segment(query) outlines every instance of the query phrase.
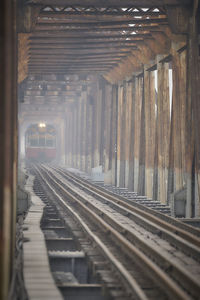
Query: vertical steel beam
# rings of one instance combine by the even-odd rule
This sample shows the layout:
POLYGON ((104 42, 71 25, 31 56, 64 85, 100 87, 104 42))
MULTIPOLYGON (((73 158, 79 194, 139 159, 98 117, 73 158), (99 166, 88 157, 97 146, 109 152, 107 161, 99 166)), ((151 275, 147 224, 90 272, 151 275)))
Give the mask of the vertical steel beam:
POLYGON ((131 80, 133 81, 129 83, 131 91, 130 92, 130 124, 129 141, 130 139, 129 146, 129 166, 128 185, 128 189, 131 191, 135 190, 134 189, 134 149, 135 135, 134 137, 135 129, 135 77, 131 80))
POLYGON ((155 131, 156 119, 155 102, 156 100, 155 89, 154 72, 145 70, 144 73, 144 84, 145 88, 144 92, 145 110, 145 141, 146 139, 145 147, 146 145, 145 152, 145 158, 146 156, 145 165, 145 193, 148 197, 152 198, 153 196, 153 182, 154 166, 155 144, 155 131))
POLYGON ((169 163, 169 152, 170 130, 170 110, 169 87, 169 68, 168 63, 160 63, 162 56, 157 56, 158 83, 157 106, 157 149, 158 177, 158 192, 157 196, 159 201, 163 203, 167 203, 167 186, 169 163))
POLYGON ((1 142, 0 153, 0 216, 0 293, 0 299, 7 299, 10 281, 12 273, 13 254, 15 238, 16 195, 17 157, 17 114, 16 77, 16 13, 15 2, 10 0, 4 0, 0 2, 0 86, 0 138, 1 142))
POLYGON ((140 135, 141 135, 140 131, 141 125, 140 127, 141 119, 142 100, 142 96, 143 78, 141 77, 137 77, 135 80, 135 93, 134 110, 135 114, 134 115, 134 191, 138 192, 138 188, 139 170, 140 148, 140 135))

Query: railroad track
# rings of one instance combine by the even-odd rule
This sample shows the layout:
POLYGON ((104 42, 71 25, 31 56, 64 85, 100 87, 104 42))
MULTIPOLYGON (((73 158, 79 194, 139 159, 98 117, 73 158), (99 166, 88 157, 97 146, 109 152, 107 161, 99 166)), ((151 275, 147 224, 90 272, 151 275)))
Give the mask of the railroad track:
POLYGON ((64 209, 68 210, 73 217, 81 226, 84 231, 95 244, 106 259, 121 279, 130 299, 199 299, 200 291, 200 231, 194 228, 169 217, 147 208, 139 204, 134 205, 128 199, 118 196, 96 187, 89 183, 58 168, 43 165, 35 167, 35 172, 42 182, 64 209))

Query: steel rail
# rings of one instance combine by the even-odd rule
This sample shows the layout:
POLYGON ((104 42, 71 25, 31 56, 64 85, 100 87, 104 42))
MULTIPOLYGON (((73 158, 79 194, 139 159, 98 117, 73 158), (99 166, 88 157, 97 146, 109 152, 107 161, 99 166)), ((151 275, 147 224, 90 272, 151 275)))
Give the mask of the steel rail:
MULTIPOLYGON (((190 275, 179 265, 179 266, 170 260, 157 250, 156 250, 148 244, 148 242, 135 235, 134 233, 118 223, 115 219, 98 208, 89 201, 85 196, 81 195, 75 190, 71 187, 67 186, 67 190, 71 192, 74 196, 79 197, 79 201, 83 201, 83 204, 90 208, 94 212, 103 218, 104 220, 115 228, 116 228, 132 242, 134 243, 147 255, 163 268, 167 270, 168 274, 173 278, 179 282, 181 286, 189 291, 191 290, 194 296, 197 297, 200 293, 200 285, 198 281, 194 277, 190 275)), ((61 188, 66 191, 65 183, 62 182, 60 178, 56 177, 56 175, 52 174, 53 178, 58 181, 60 181, 56 183, 63 187, 61 188)), ((52 173, 52 170, 48 170, 48 171, 52 173)))
MULTIPOLYGON (((189 225, 183 223, 171 217, 165 215, 161 213, 155 211, 138 203, 131 203, 131 201, 124 197, 119 195, 114 195, 112 192, 106 191, 100 187, 96 187, 90 183, 86 180, 78 178, 70 173, 65 171, 65 172, 60 167, 60 171, 64 175, 72 178, 78 182, 84 184, 84 188, 88 187, 92 191, 97 193, 127 208, 136 213, 141 215, 147 219, 149 219, 152 221, 177 235, 182 237, 189 242, 199 247, 200 245, 200 230, 189 225)), ((58 173, 58 168, 54 168, 58 173)))
MULTIPOLYGON (((89 188, 85 187, 86 186, 82 184, 82 180, 81 183, 78 183, 81 188, 94 196, 99 198, 110 206, 115 207, 115 209, 125 216, 127 216, 132 220, 136 222, 141 226, 152 232, 153 234, 157 234, 160 237, 166 240, 176 247, 179 248, 190 256, 194 257, 196 260, 200 261, 200 248, 190 243, 182 237, 180 237, 173 232, 168 230, 148 219, 121 205, 108 199, 104 196, 99 196, 99 194, 98 193, 94 193, 89 190, 89 188)), ((69 175, 62 172, 61 172, 65 178, 67 176, 69 175)), ((60 174, 60 171, 57 170, 57 168, 52 168, 56 171, 60 174)), ((75 180, 77 179, 75 176, 75 180)))
MULTIPOLYGON (((151 259, 134 246, 121 234, 105 222, 102 218, 106 214, 101 211, 100 213, 101 217, 100 217, 88 208, 89 202, 86 198, 81 196, 84 200, 84 204, 80 199, 80 194, 78 200, 73 191, 69 192, 69 186, 67 189, 63 187, 63 185, 59 183, 55 183, 58 188, 74 202, 78 203, 81 208, 91 216, 95 219, 95 223, 99 223, 101 228, 104 226, 106 233, 108 231, 114 242, 117 238, 118 243, 130 258, 133 259, 133 257, 137 258, 135 262, 136 263, 143 266, 146 272, 148 272, 151 277, 153 276, 157 284, 159 280, 160 285, 165 289, 167 285, 167 293, 174 299, 189 299, 190 297, 174 282, 170 276, 163 271, 159 266, 154 264, 151 259)), ((192 292, 194 297, 198 297, 199 293, 199 287, 197 282, 190 277, 184 272, 178 268, 176 268, 176 275, 178 272, 178 277, 179 275, 182 281, 184 277, 184 287, 188 285, 185 280, 188 280, 192 287, 192 292)), ((170 266, 175 267, 170 261, 165 261, 165 267, 167 266, 170 270, 170 266)), ((48 177, 52 180, 52 185, 55 180, 54 176, 50 175, 45 169, 45 171, 48 177)), ((156 251, 150 248, 151 256, 154 251, 154 259, 159 255, 156 251)), ((149 248, 147 242, 142 245, 149 248)), ((134 239, 136 240, 139 238, 134 236, 134 239)), ((123 227, 122 233, 125 233, 123 227)), ((161 254, 159 258, 163 258, 161 254)), ((141 247, 141 241, 139 241, 140 245, 141 247)), ((106 219, 109 219, 107 215, 106 219)), ((113 218, 111 222, 114 222, 113 218)), ((127 231, 126 227, 125 231, 127 231)))
POLYGON ((58 194, 46 180, 39 170, 37 170, 40 176, 48 187, 54 194, 57 198, 79 222, 84 230, 96 243, 104 254, 108 259, 121 274, 131 289, 136 295, 139 300, 148 300, 147 296, 145 294, 134 278, 131 275, 124 267, 114 256, 108 248, 102 242, 97 235, 94 234, 88 226, 82 219, 58 194))
POLYGON ((181 237, 178 236, 174 233, 166 229, 161 226, 154 223, 154 222, 147 219, 140 215, 125 207, 120 204, 114 202, 114 203, 110 200, 103 196, 99 196, 97 192, 97 194, 92 192, 81 183, 80 185, 79 183, 79 189, 81 186, 81 189, 85 190, 94 196, 99 198, 105 203, 109 205, 113 208, 113 207, 119 212, 125 216, 128 216, 128 218, 134 221, 144 228, 153 233, 159 235, 159 237, 164 239, 166 240, 174 246, 181 249, 184 252, 188 255, 193 257, 200 262, 200 248, 190 243, 186 240, 185 240, 181 237))

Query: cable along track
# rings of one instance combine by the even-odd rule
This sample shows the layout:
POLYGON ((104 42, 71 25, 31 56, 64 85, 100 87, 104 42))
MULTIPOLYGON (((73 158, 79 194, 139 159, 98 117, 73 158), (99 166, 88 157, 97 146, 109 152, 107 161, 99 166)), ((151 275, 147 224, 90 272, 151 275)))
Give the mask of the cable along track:
MULTIPOLYGON (((126 207, 120 204, 116 198, 114 203, 93 191, 86 191, 84 185, 76 180, 70 175, 62 174, 61 170, 53 169, 48 166, 41 166, 36 168, 36 172, 63 206, 68 209, 81 224, 82 227, 95 242, 107 258, 115 267, 119 272, 132 292, 131 295, 137 296, 136 299, 151 299, 144 290, 131 275, 131 270, 127 270, 121 261, 113 255, 105 245, 98 236, 93 233, 89 225, 85 223, 80 215, 98 225, 100 229, 104 232, 104 238, 111 240, 112 246, 116 245, 120 250, 129 260, 135 264, 154 281, 156 285, 163 293, 162 299, 199 299, 200 291, 200 286, 198 278, 200 278, 200 249, 197 245, 200 241, 198 237, 185 231, 186 238, 195 242, 192 243, 175 234, 171 223, 168 230, 157 224, 160 222, 162 225, 162 220, 158 220, 154 223, 142 217, 126 207), (76 208, 75 212, 72 205, 76 208), (183 252, 179 250, 183 248, 183 252)), ((185 236, 183 229, 176 229, 181 231, 181 236, 185 236)))

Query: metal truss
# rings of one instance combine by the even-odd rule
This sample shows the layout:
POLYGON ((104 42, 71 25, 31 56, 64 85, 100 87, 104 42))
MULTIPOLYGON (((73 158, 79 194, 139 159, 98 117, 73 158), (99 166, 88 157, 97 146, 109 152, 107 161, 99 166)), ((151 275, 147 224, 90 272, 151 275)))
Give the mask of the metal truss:
POLYGON ((128 15, 133 16, 156 16, 165 14, 165 12, 164 8, 157 7, 143 8, 133 6, 129 7, 116 7, 112 6, 108 7, 102 7, 88 6, 84 7, 78 6, 56 6, 46 5, 41 8, 40 13, 46 13, 44 14, 53 13, 57 14, 76 15, 99 15, 124 16, 128 15))

